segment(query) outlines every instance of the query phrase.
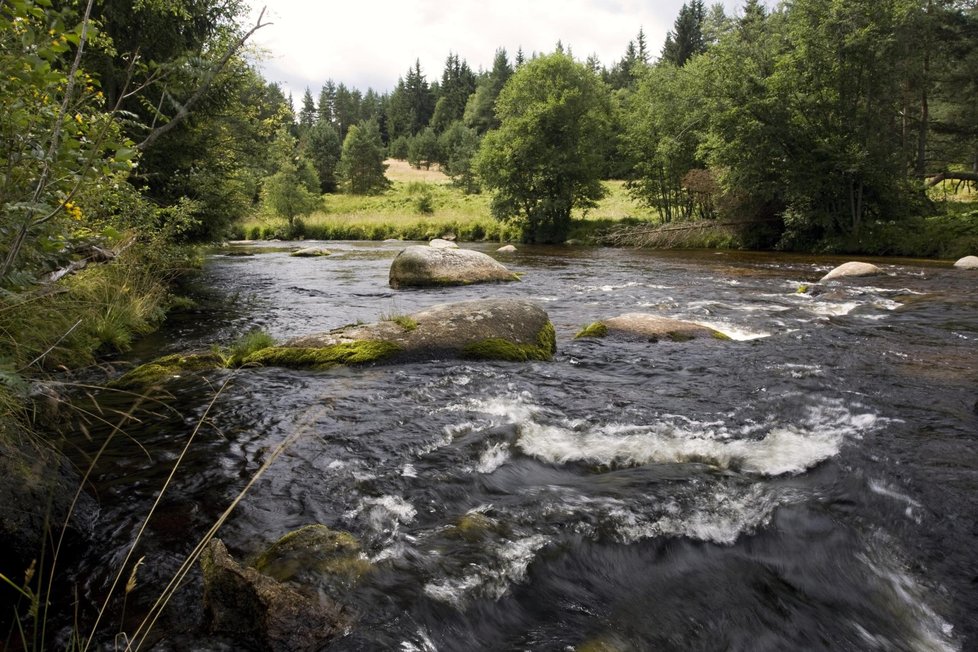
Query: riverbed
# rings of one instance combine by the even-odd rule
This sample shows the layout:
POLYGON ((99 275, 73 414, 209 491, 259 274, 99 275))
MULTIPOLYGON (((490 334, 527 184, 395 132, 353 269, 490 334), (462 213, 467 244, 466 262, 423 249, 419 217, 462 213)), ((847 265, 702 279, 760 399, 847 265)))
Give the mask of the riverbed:
MULTIPOLYGON (((119 366, 167 353, 226 345, 254 327, 282 339, 416 311, 438 303, 486 297, 528 297, 546 309, 556 329, 558 351, 552 362, 508 363, 453 360, 308 371, 267 368, 194 374, 169 382, 161 404, 140 403, 139 422, 115 438, 90 479, 100 505, 93 551, 70 575, 79 585, 83 619, 102 597, 182 446, 212 401, 204 422, 140 542, 136 557, 145 556, 134 592, 112 609, 110 630, 132 630, 186 554, 282 441, 297 436, 254 485, 217 535, 243 560, 292 529, 316 522, 354 534, 375 570, 344 597, 356 623, 326 650, 978 650, 978 275, 936 262, 873 259, 884 275, 832 284, 819 294, 803 291, 843 259, 716 251, 666 252, 578 247, 522 247, 515 255, 496 254, 490 245, 462 245, 491 253, 523 278, 517 283, 420 290, 391 290, 387 270, 403 243, 306 243, 331 249, 328 258, 290 258, 291 243, 250 243, 247 257, 214 252, 190 290, 198 307, 175 314, 161 332, 143 341, 119 366), (629 312, 648 312, 709 325, 732 339, 653 343, 573 338, 594 320, 629 312), (479 522, 479 536, 454 536, 462 523, 479 522)), ((200 576, 194 571, 155 630, 159 649, 237 649, 203 629, 200 576)), ((126 410, 133 398, 107 392, 95 396, 104 409, 126 410)), ((92 426, 90 455, 107 434, 92 426)))

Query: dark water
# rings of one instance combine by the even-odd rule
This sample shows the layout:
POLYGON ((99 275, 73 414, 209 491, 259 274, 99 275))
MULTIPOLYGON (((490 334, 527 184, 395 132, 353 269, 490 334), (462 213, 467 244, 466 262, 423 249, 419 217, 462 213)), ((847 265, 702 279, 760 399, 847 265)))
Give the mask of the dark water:
MULTIPOLYGON (((84 606, 99 602, 160 485, 220 383, 229 378, 135 552, 146 558, 124 612, 117 603, 104 631, 131 630, 180 561, 281 441, 299 435, 258 481, 219 533, 235 557, 245 558, 293 528, 318 522, 356 534, 377 570, 344 599, 357 614, 356 626, 327 650, 568 650, 593 644, 592 650, 978 650, 978 276, 935 264, 877 260, 887 275, 846 284, 816 297, 795 293, 841 260, 730 253, 527 248, 503 261, 524 277, 520 284, 396 292, 387 287, 387 270, 399 244, 329 244, 337 253, 325 259, 296 259, 274 250, 249 258, 213 256, 197 285, 202 308, 175 320, 133 358, 227 343, 253 326, 284 338, 421 309, 435 303, 490 296, 533 298, 547 309, 559 335, 554 362, 521 364, 448 361, 315 372, 261 369, 182 379, 167 387, 173 396, 115 439, 92 479, 102 506, 95 554, 75 572, 84 606), (579 327, 601 318, 639 310, 707 323, 736 340, 647 344, 571 339, 579 327), (457 524, 479 522, 479 536, 458 537, 457 524)), ((236 649, 200 630, 200 581, 195 571, 155 631, 160 649, 236 649)))

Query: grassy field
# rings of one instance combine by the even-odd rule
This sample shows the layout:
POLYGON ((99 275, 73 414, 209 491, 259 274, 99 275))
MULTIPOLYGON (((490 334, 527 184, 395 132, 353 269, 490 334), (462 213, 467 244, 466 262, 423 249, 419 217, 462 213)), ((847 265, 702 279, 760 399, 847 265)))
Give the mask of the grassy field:
MULTIPOLYGON (((363 196, 332 194, 324 196, 323 209, 304 218, 292 237, 328 240, 381 240, 391 238, 423 240, 450 234, 464 241, 515 241, 519 239, 519 229, 516 225, 500 222, 491 216, 489 206, 490 195, 486 193, 467 195, 451 184, 450 179, 434 167, 429 170, 416 170, 403 161, 388 160, 387 176, 392 182, 392 188, 381 195, 363 196)), ((604 182, 609 194, 596 209, 574 215, 578 221, 571 233, 570 238, 586 239, 626 218, 644 220, 651 220, 654 214, 634 203, 627 194, 622 181, 604 182)), ((276 217, 256 216, 237 226, 235 236, 244 239, 285 239, 290 236, 285 219, 276 217)))

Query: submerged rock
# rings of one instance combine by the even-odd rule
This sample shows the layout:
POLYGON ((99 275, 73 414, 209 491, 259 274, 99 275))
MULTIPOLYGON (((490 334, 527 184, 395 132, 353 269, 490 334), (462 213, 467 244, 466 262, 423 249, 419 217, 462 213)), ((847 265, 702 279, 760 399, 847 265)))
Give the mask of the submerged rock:
POLYGON ((490 282, 505 282, 519 280, 517 276, 491 257, 480 252, 466 249, 441 249, 430 246, 414 246, 404 249, 392 262, 389 274, 389 283, 392 288, 461 285, 490 282))
POLYGON ((854 261, 845 263, 833 269, 821 278, 819 282, 824 282, 834 279, 852 277, 863 277, 879 275, 883 272, 877 266, 867 263, 854 261))
POLYGON ((430 241, 429 244, 430 247, 440 249, 457 249, 458 245, 454 241, 442 238, 435 238, 430 241))
POLYGON ((213 632, 268 650, 309 651, 322 649, 328 641, 343 633, 349 622, 340 604, 323 594, 309 594, 260 572, 254 568, 239 564, 231 557, 222 541, 215 539, 208 543, 200 558, 204 582, 204 605, 213 632))
POLYGON ((313 524, 286 534, 260 554, 253 565, 260 572, 282 582, 293 582, 313 587, 335 598, 340 597, 339 593, 353 586, 361 577, 372 569, 372 565, 362 556, 359 542, 347 532, 333 530, 322 524, 313 524))
POLYGON ((257 352, 245 359, 245 364, 328 369, 333 366, 382 361, 458 358, 522 361, 551 359, 555 350, 555 333, 547 313, 533 302, 514 299, 485 299, 437 305, 420 312, 371 324, 347 326, 322 334, 299 338, 257 352))
POLYGON ((306 247, 293 251, 290 255, 294 257, 318 257, 331 255, 331 252, 323 248, 313 247, 306 247))
POLYGON ((662 340, 681 342, 699 338, 710 338, 728 340, 728 336, 717 330, 692 322, 673 319, 647 313, 629 313, 596 322, 585 327, 577 334, 576 338, 591 338, 617 337, 625 339, 641 339, 656 342, 662 340))
POLYGON ((967 256, 958 260, 954 263, 954 267, 961 269, 978 269, 978 256, 967 256))

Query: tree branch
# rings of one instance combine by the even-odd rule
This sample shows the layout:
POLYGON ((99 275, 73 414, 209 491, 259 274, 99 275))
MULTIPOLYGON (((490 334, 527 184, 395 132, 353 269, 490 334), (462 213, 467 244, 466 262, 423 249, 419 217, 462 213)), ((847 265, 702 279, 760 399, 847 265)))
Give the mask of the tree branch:
POLYGON ((168 122, 151 130, 145 139, 135 147, 139 150, 143 151, 153 145, 155 141, 175 127, 189 116, 193 108, 205 95, 218 75, 226 66, 231 59, 258 30, 271 24, 262 22, 267 8, 263 8, 254 27, 237 39, 207 73, 202 83, 182 105, 174 101, 178 111, 168 122))

